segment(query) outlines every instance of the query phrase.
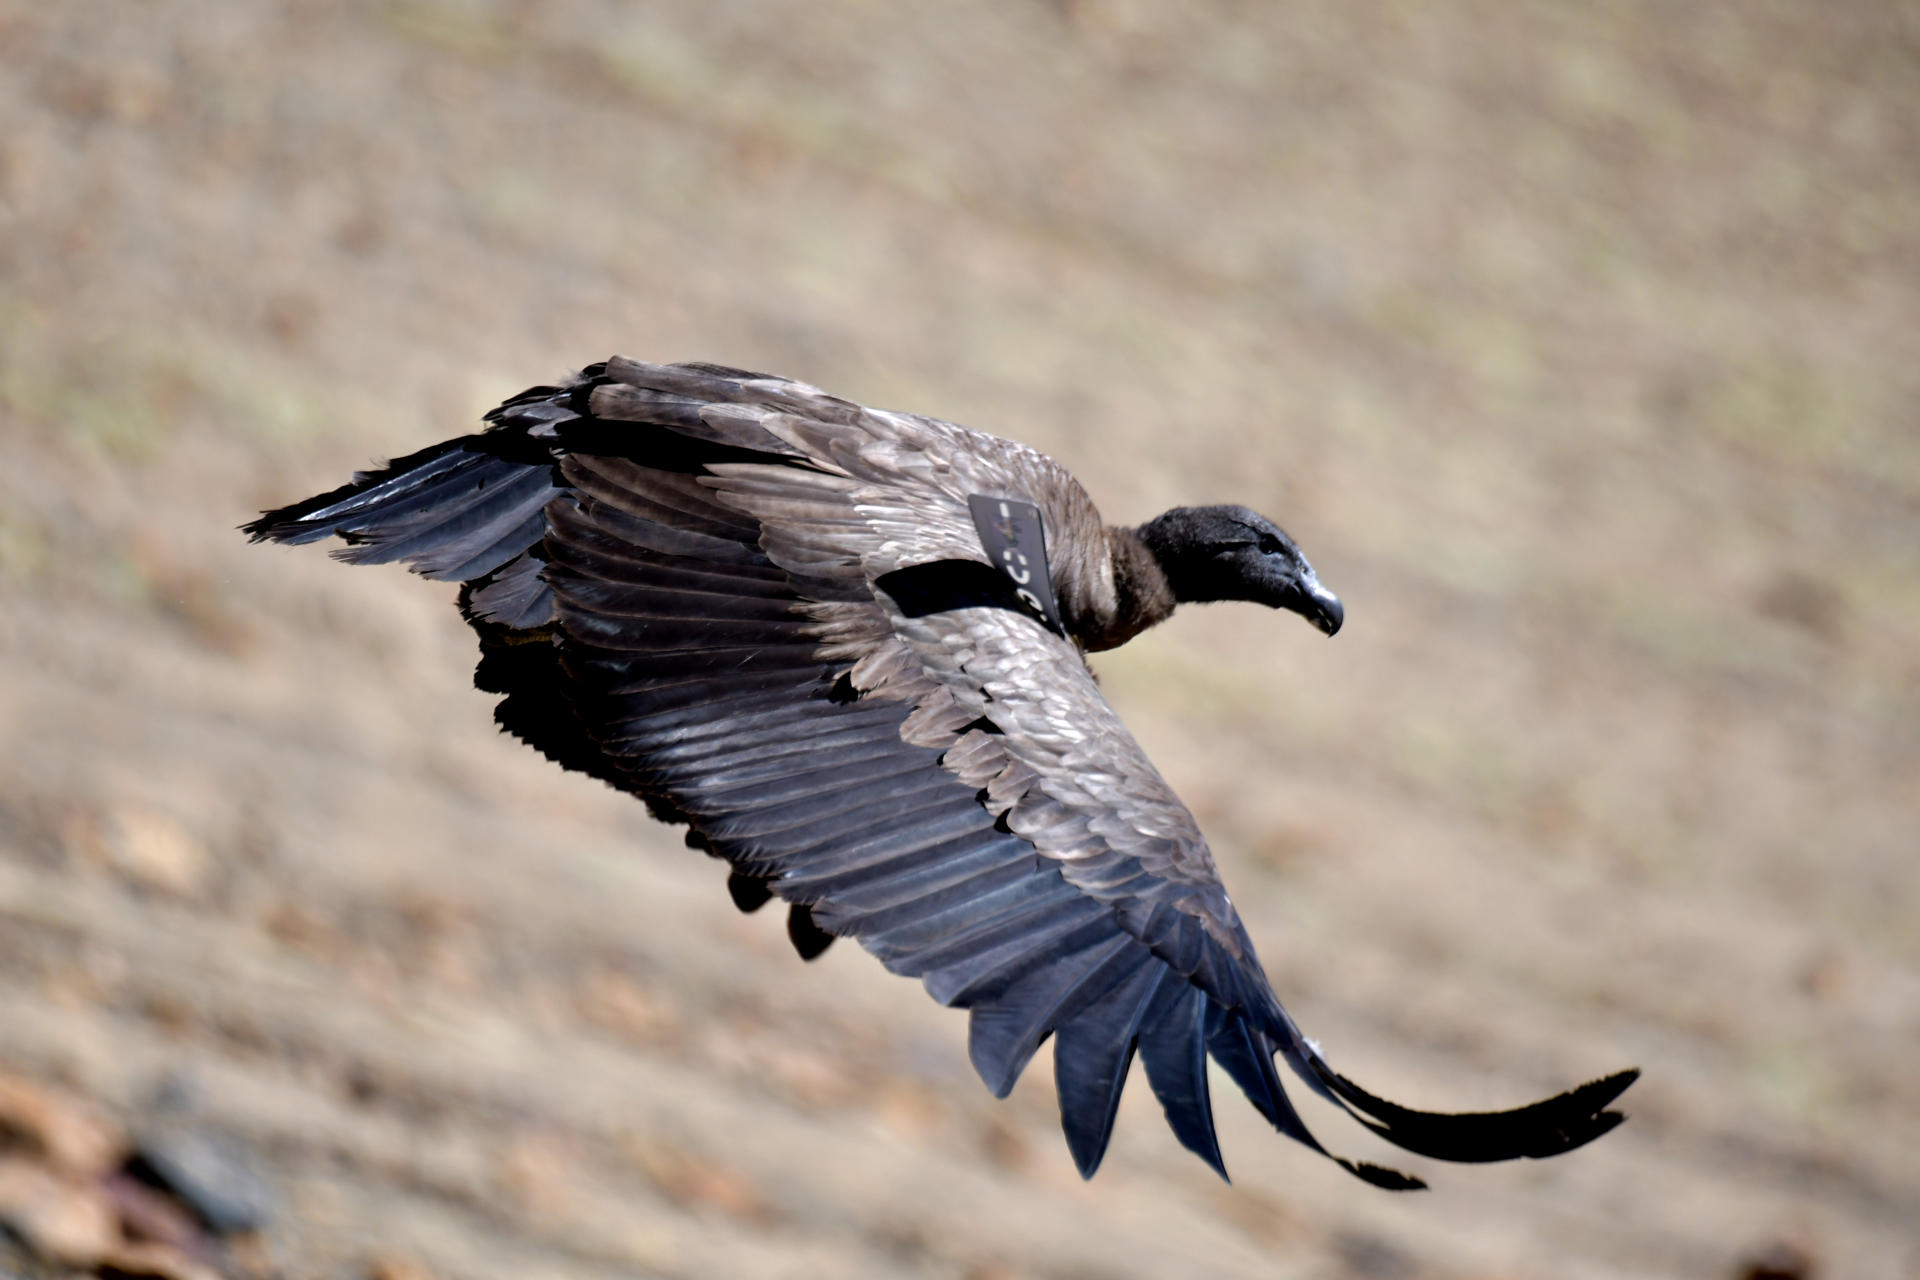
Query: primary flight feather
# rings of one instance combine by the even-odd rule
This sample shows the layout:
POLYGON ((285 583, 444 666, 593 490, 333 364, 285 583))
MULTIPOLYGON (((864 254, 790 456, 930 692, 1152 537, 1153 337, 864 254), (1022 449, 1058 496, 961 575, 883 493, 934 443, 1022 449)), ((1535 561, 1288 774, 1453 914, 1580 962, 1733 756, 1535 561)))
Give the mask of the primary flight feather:
MULTIPOLYGON (((1098 1168, 1135 1054, 1178 1139, 1222 1173, 1205 1066, 1214 1059, 1277 1128, 1325 1155, 1288 1100, 1275 1059, 1387 1141, 1442 1160, 1493 1161, 1571 1151, 1620 1122, 1608 1106, 1636 1077, 1625 1071, 1513 1112, 1457 1114, 1418 1112, 1376 1098, 1335 1071, 1279 1004, 1195 822, 1101 696, 1082 655, 1121 644, 1189 601, 1248 600, 1299 613, 1331 636, 1344 611, 1285 532, 1245 507, 1178 508, 1136 529, 1108 527, 1075 479, 1037 450, 927 417, 870 409, 787 379, 706 364, 654 365, 616 358, 513 398, 488 415, 489 429, 428 448, 245 526, 256 541, 346 540, 334 554, 355 564, 403 561, 427 577, 461 582, 460 608, 481 639, 476 685, 501 696, 497 721, 556 761, 640 796, 659 819, 690 826, 687 842, 729 862, 734 902, 751 911, 775 896, 790 904, 789 936, 807 959, 847 935, 945 1004, 970 1009, 970 1057, 991 1090, 1003 1097, 1049 1035, 1066 1142, 1083 1176, 1098 1168)), ((1395 1171, 1331 1156, 1366 1181, 1401 1190, 1423 1184, 1395 1171)))

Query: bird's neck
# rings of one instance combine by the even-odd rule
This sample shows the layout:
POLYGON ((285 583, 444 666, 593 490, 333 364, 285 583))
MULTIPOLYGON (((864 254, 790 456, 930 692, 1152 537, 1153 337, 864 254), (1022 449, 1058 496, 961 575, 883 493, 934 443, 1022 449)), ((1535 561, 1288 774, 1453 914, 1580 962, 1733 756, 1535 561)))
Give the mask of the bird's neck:
POLYGON ((1162 566, 1135 529, 1110 526, 1104 530, 1112 568, 1114 595, 1112 609, 1100 609, 1100 616, 1084 619, 1078 630, 1084 646, 1089 652, 1114 648, 1167 618, 1175 608, 1175 595, 1162 566))

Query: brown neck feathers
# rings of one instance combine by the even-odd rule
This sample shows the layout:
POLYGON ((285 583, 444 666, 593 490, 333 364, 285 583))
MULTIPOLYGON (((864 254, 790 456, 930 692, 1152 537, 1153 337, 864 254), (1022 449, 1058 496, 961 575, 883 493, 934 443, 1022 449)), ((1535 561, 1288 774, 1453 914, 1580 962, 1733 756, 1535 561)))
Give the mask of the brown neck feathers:
POLYGON ((1112 612, 1106 616, 1088 620, 1092 625, 1084 628, 1080 638, 1089 652, 1114 648, 1168 617, 1176 606, 1173 590, 1156 558, 1133 529, 1109 527, 1104 530, 1111 558, 1116 596, 1112 612))

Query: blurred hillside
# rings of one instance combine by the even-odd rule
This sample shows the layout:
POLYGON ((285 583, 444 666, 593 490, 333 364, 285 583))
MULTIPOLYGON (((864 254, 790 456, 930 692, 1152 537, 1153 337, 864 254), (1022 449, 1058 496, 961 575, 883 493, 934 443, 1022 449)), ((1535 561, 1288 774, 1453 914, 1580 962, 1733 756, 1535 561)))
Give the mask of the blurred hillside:
MULTIPOLYGON (((1920 7, 1883 0, 1715 5, 1079 0, 983 5, 434 0, 0 4, 0 1061, 0 1076, 97 1110, 104 1132, 191 1131, 235 1156, 273 1197, 264 1231, 223 1258, 239 1274, 390 1279, 525 1277, 1738 1277, 1768 1248, 1799 1249, 1826 1280, 1900 1280, 1920 1263, 1920 7), (1407 1160, 1437 1188, 1421 1198, 1377 1194, 1268 1130, 1225 1082, 1215 1091, 1231 1188, 1178 1147, 1136 1079, 1099 1178, 1082 1185, 1059 1138, 1045 1051, 1008 1102, 992 1101, 967 1066, 964 1022, 847 944, 803 967, 773 916, 737 916, 722 871, 623 799, 494 734, 447 587, 240 540, 242 520, 471 425, 499 397, 611 353, 744 364, 1034 443, 1066 463, 1118 522, 1179 502, 1244 501, 1287 525, 1349 608, 1338 640, 1253 608, 1196 610, 1097 663, 1109 695, 1202 820, 1282 998, 1349 1073, 1384 1095, 1442 1110, 1505 1106, 1635 1063, 1627 1126, 1567 1159, 1478 1169, 1407 1160)), ((0 1219, 45 1150, 0 1104, 0 1219)), ((68 1275, 0 1233, 0 1275, 68 1275)), ((1330 1146, 1384 1158, 1352 1125, 1308 1108, 1330 1146)))

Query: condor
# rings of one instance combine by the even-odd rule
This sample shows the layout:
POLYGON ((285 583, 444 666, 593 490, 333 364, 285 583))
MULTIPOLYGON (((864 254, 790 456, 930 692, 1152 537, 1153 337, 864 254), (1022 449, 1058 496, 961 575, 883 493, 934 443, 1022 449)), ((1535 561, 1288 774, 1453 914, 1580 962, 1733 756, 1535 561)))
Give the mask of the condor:
MULTIPOLYGON (((708 364, 652 365, 617 358, 517 396, 488 415, 489 429, 434 446, 245 526, 253 538, 304 544, 339 534, 348 563, 406 562, 418 574, 461 583, 460 607, 481 640, 477 687, 500 696, 497 722, 556 761, 639 796, 659 819, 689 826, 688 843, 728 862, 733 900, 748 911, 776 896, 790 905, 789 936, 807 959, 845 935, 970 1018, 970 1058, 990 1089, 1003 1097, 1049 1035, 1066 1144, 1083 1176, 1099 1167, 1136 1054, 1178 1140, 1225 1176, 1208 1097, 1207 1058, 1218 1063, 1276 1128, 1325 1155, 1288 1100, 1275 1059, 1388 1142, 1445 1161, 1556 1156, 1604 1134, 1623 1118, 1607 1107, 1637 1076, 1628 1070, 1512 1112, 1457 1114, 1418 1112, 1377 1098, 1334 1070, 1278 1002, 1197 825, 1100 694, 1082 655, 1121 644, 1189 601, 1245 600, 1292 611, 1333 635, 1343 608, 1283 530, 1242 506, 1177 508, 1138 528, 1107 527, 1079 483, 1037 450, 938 420, 863 407, 795 381, 708 364)), ((1393 1190, 1424 1185, 1406 1174, 1334 1156, 1351 1173, 1393 1190)))

